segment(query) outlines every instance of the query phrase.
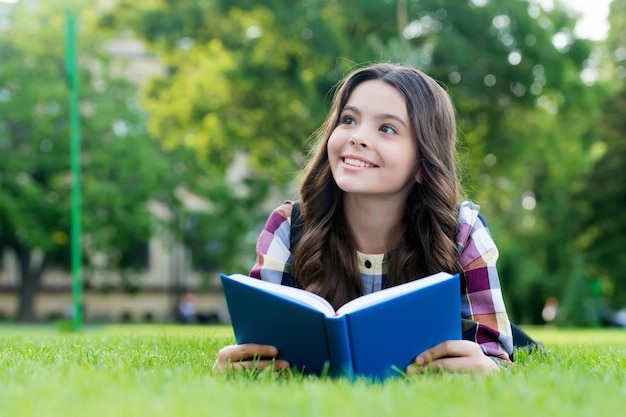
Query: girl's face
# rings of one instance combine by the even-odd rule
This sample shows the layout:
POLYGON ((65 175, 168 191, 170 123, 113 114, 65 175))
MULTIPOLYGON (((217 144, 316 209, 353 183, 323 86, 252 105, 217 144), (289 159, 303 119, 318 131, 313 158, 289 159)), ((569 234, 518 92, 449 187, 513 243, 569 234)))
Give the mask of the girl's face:
POLYGON ((380 80, 371 80, 360 83, 353 91, 341 112, 338 125, 331 134, 327 143, 328 158, 332 174, 339 188, 345 192, 380 197, 387 199, 399 197, 403 202, 414 183, 419 180, 417 161, 417 144, 411 126, 404 97, 396 88, 380 80))

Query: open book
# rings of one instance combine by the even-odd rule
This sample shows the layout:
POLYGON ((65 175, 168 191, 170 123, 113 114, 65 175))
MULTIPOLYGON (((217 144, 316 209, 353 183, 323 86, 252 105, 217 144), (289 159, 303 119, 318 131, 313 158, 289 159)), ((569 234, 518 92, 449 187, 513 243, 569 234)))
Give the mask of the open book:
POLYGON ((267 282, 241 275, 220 275, 237 344, 254 343, 276 346, 279 352, 278 358, 287 360, 293 368, 317 374, 341 375, 352 379, 358 375, 381 380, 393 375, 400 375, 419 353, 445 340, 457 340, 461 338, 460 288, 459 276, 441 272, 431 276, 362 296, 345 304, 337 311, 322 297, 304 290, 267 282))

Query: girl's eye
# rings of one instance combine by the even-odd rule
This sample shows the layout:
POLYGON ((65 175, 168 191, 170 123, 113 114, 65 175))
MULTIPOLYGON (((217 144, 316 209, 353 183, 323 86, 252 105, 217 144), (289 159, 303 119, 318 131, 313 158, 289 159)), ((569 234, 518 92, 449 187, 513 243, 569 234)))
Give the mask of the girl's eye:
POLYGON ((352 125, 356 124, 356 121, 350 116, 343 116, 341 120, 342 125, 343 124, 352 125))
POLYGON ((381 126, 380 130, 385 133, 392 134, 397 134, 397 132, 391 125, 385 124, 381 126))

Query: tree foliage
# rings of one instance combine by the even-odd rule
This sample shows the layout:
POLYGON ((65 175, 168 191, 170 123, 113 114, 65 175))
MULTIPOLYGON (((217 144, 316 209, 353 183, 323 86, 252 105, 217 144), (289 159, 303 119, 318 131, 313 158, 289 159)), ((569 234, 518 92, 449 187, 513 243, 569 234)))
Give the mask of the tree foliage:
POLYGON ((395 33, 394 6, 388 3, 340 2, 317 1, 285 3, 268 1, 164 1, 147 4, 122 0, 116 9, 102 19, 102 26, 112 28, 132 28, 135 34, 150 44, 152 49, 168 64, 169 76, 151 81, 147 87, 144 102, 151 115, 150 132, 167 146, 192 146, 209 164, 225 169, 243 149, 257 174, 284 184, 292 179, 303 149, 303 140, 319 126, 329 103, 327 93, 346 71, 356 63, 372 60, 372 50, 364 40, 374 26, 378 35, 388 37, 395 33), (345 10, 351 10, 350 19, 346 18, 345 10))
POLYGON ((277 180, 290 179, 305 146, 303 141, 318 125, 328 108, 328 92, 340 76, 355 65, 381 60, 407 62, 425 70, 447 86, 458 110, 465 181, 469 195, 483 205, 502 252, 501 273, 514 317, 537 323, 544 299, 557 294, 580 263, 572 263, 579 250, 576 241, 582 230, 584 210, 571 202, 585 185, 584 178, 597 160, 595 139, 589 128, 598 120, 603 89, 589 87, 581 77, 594 44, 574 36, 576 16, 557 3, 552 10, 544 10, 536 2, 520 1, 494 2, 430 0, 396 2, 295 2, 287 5, 269 1, 220 1, 216 2, 164 1, 147 6, 126 2, 102 20, 103 26, 120 29, 129 27, 168 63, 171 74, 148 85, 145 103, 151 114, 151 133, 170 146, 193 146, 210 164, 224 170, 238 152, 245 150, 257 174, 277 180))
MULTIPOLYGON (((124 163, 147 168, 113 175, 105 157, 91 157, 100 174, 88 178, 95 183, 102 176, 125 178, 134 187, 141 177, 154 179, 168 195, 160 197, 171 209, 175 234, 191 248, 194 260, 224 270, 243 270, 250 266, 256 232, 267 213, 278 201, 291 197, 299 169, 309 147, 308 138, 315 132, 330 106, 330 93, 341 76, 358 65, 384 60, 410 63, 432 75, 448 88, 457 109, 463 180, 469 196, 481 205, 502 254, 499 268, 508 307, 515 321, 541 322, 541 307, 548 296, 565 297, 569 283, 602 280, 610 301, 616 307, 625 301, 617 295, 624 286, 623 260, 610 249, 622 240, 619 206, 623 198, 620 164, 623 159, 623 85, 591 79, 596 67, 624 76, 624 0, 614 0, 611 15, 612 31, 607 42, 593 42, 573 35, 578 16, 557 2, 548 10, 531 0, 484 1, 428 0, 371 1, 360 0, 287 2, 274 0, 162 0, 147 2, 119 0, 111 10, 98 15, 93 31, 103 38, 131 36, 141 39, 166 67, 166 74, 145 81, 141 94, 111 86, 85 94, 101 97, 101 117, 84 118, 89 130, 120 159, 125 159, 123 141, 110 132, 115 120, 131 121, 125 141, 138 140, 134 146, 148 146, 144 156, 133 155, 124 163), (172 195, 202 196, 209 203, 205 210, 191 211, 172 195), (170 162, 167 176, 151 175, 165 155, 170 162), (152 148, 141 138, 152 137, 152 148)), ((65 87, 30 88, 32 97, 14 94, 7 80, 0 87, 0 97, 10 97, 11 107, 23 109, 0 125, 5 137, 42 138, 24 151, 24 159, 49 148, 46 133, 18 133, 19 129, 62 132, 67 115, 53 106, 47 96, 64 97, 65 87), (16 103, 38 102, 38 125, 29 124, 30 114, 16 103)), ((27 175, 11 175, 15 192, 39 213, 30 220, 10 220, 26 214, 14 195, 4 200, 0 213, 5 224, 39 223, 42 227, 28 228, 29 241, 49 249, 58 247, 50 230, 67 230, 51 220, 59 217, 32 186, 37 167, 13 160, 27 175)), ((152 194, 148 191, 117 196, 110 180, 94 186, 93 229, 111 232, 118 224, 104 224, 109 216, 125 227, 123 214, 152 194)), ((20 79, 22 66, 59 75, 59 65, 33 65, 32 59, 52 55, 55 47, 42 47, 28 59, 6 61, 14 84, 20 79)), ((67 203, 67 185, 62 174, 47 177, 45 189, 55 189, 56 209, 67 203)), ((7 57, 39 46, 3 41, 7 57)), ((83 84, 98 86, 88 65, 84 65, 83 84)), ((40 158, 38 164, 63 165, 58 157, 40 158)), ((585 294, 569 300, 570 309, 583 306, 585 294)), ((54 151, 67 152, 67 144, 54 142, 54 151)), ((149 222, 133 221, 145 227, 134 238, 148 230, 149 222)), ((103 237, 103 247, 120 241, 103 237)))
POLYGON ((595 140, 594 146, 599 157, 575 201, 585 209, 585 220, 583 230, 578 240, 581 253, 587 261, 587 274, 602 284, 604 294, 611 302, 613 308, 626 307, 626 259, 618 252, 625 242, 626 230, 626 215, 623 209, 623 204, 626 200, 626 177, 623 167, 626 156, 626 141, 624 135, 626 131, 626 58, 626 0, 613 0, 609 17, 610 29, 606 42, 596 51, 603 61, 601 68, 606 77, 603 84, 611 93, 601 107, 601 115, 596 124, 587 127, 595 140))
POLYGON ((583 78, 594 46, 593 42, 573 36, 577 16, 566 10, 557 2, 552 10, 544 10, 535 2, 518 1, 500 2, 458 2, 433 0, 410 3, 412 20, 405 32, 410 39, 398 47, 382 49, 392 52, 393 59, 400 60, 405 56, 447 85, 458 110, 461 133, 461 150, 465 171, 465 182, 469 195, 482 205, 501 252, 499 268, 509 309, 515 320, 540 323, 543 303, 550 296, 565 297, 564 289, 575 274, 582 275, 586 272, 577 270, 585 265, 574 260, 581 254, 577 242, 586 213, 573 199, 585 186, 585 179, 597 160, 596 139, 591 128, 600 118, 600 104, 607 91, 600 86, 591 84, 583 78))
MULTIPOLYGON (((69 168, 69 93, 65 76, 64 55, 65 10, 59 5, 44 4, 40 2, 20 1, 13 9, 10 29, 0 37, 0 115, 0 148, 3 152, 0 167, 0 247, 12 249, 18 259, 21 271, 19 320, 33 320, 33 296, 38 287, 41 275, 49 260, 68 266, 70 226, 70 192, 72 179, 69 168)), ((137 244, 146 242, 153 232, 154 217, 149 213, 147 201, 159 197, 167 166, 154 143, 147 135, 144 126, 144 116, 131 92, 135 88, 123 78, 112 76, 110 57, 105 53, 104 45, 87 31, 90 14, 81 13, 80 46, 81 125, 82 139, 81 171, 83 194, 83 244, 86 263, 97 253, 106 253, 108 267, 124 269, 133 265, 132 254, 137 244)))

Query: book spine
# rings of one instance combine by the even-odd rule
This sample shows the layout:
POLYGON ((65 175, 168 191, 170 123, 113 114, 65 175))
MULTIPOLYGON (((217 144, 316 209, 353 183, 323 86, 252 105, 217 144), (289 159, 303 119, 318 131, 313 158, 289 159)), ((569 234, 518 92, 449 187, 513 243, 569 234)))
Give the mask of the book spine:
POLYGON ((346 377, 353 381, 354 379, 354 372, 351 348, 350 345, 350 338, 348 332, 348 323, 346 315, 341 317, 327 317, 326 322, 326 330, 328 342, 328 349, 330 353, 330 361, 331 359, 330 369, 333 375, 346 377))

